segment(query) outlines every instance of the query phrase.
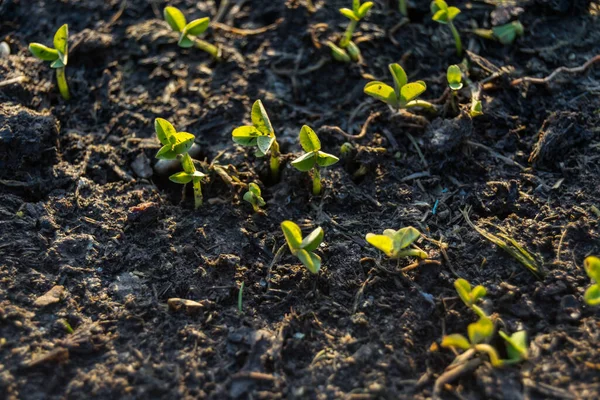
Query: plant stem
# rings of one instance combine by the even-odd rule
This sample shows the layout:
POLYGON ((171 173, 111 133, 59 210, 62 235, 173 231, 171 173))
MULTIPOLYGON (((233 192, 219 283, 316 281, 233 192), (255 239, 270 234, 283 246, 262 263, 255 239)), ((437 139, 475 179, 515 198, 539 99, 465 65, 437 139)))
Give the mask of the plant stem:
POLYGON ((457 55, 460 56, 462 55, 462 44, 458 30, 456 28, 452 22, 453 21, 449 21, 448 24, 450 28, 452 34, 454 38, 457 52, 457 55))
POLYGON ((56 75, 58 87, 61 95, 65 100, 69 100, 70 99, 70 95, 65 75, 65 68, 63 67, 61 68, 57 68, 56 71, 56 75))
POLYGON ((195 209, 198 209, 203 203, 203 197, 201 187, 201 178, 197 177, 195 177, 192 182, 193 182, 194 199, 195 209))
POLYGON ((200 49, 212 55, 211 56, 216 59, 214 60, 221 61, 220 53, 220 49, 216 46, 207 42, 207 41, 200 39, 196 38, 195 41, 195 46, 200 49))
POLYGON ((280 153, 279 146, 278 142, 275 140, 272 145, 271 148, 271 152, 270 165, 271 173, 274 179, 277 179, 279 175, 279 171, 280 163, 279 157, 280 153))
POLYGON ((437 111, 436 107, 432 103, 422 100, 412 100, 405 105, 405 108, 420 107, 425 109, 435 114, 437 111))
POLYGON ((451 107, 454 113, 458 113, 457 100, 457 95, 456 91, 452 90, 450 98, 450 101, 451 107))
POLYGON ((340 42, 340 47, 344 48, 348 45, 352 38, 355 29, 357 25, 358 21, 351 20, 346 29, 344 36, 340 42))
POLYGON ((243 298, 244 282, 242 282, 239 289, 238 296, 238 310, 241 314, 243 311, 243 307, 242 309, 243 303, 243 298))
POLYGON ((404 14, 405 18, 408 14, 407 9, 407 5, 406 0, 399 0, 399 10, 403 16, 404 14))
POLYGON ((321 192, 322 186, 321 181, 321 177, 319 169, 316 167, 314 168, 313 169, 313 187, 312 189, 313 195, 318 196, 321 192))
POLYGON ((503 361, 499 358, 498 354, 494 348, 491 345, 487 344, 477 344, 472 347, 476 350, 476 351, 486 353, 489 357, 493 367, 499 367, 503 365, 503 361))

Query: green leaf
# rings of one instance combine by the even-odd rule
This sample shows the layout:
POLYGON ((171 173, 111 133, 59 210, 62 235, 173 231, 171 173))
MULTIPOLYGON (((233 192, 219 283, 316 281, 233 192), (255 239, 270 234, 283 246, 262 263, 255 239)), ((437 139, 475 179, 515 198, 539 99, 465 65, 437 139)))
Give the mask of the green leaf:
POLYGON ((373 7, 374 3, 372 2, 366 2, 360 6, 358 10, 357 15, 359 19, 363 19, 371 8, 373 7))
POLYGON ((257 144, 260 151, 264 154, 268 152, 272 145, 275 140, 275 136, 259 136, 257 139, 257 144))
POLYGON ((372 233, 368 233, 365 238, 367 242, 379 250, 385 253, 389 257, 394 257, 394 242, 389 236, 385 235, 377 235, 372 233))
POLYGON ((403 86, 400 90, 400 100, 401 104, 405 104, 413 100, 421 94, 426 90, 426 84, 422 81, 415 82, 409 83, 403 86))
POLYGON ((205 32, 209 25, 210 21, 210 17, 206 17, 194 20, 187 24, 183 30, 184 33, 189 35, 196 36, 201 34, 205 32))
POLYGON ((201 171, 195 170, 193 170, 195 171, 191 174, 193 178, 202 178, 206 177, 206 174, 202 173, 201 171))
POLYGON ((313 152, 309 152, 292 161, 291 164, 298 170, 302 172, 306 172, 311 170, 315 166, 316 160, 316 154, 313 152))
POLYGON ((358 13, 358 11, 360 7, 360 0, 353 0, 352 7, 352 9, 354 13, 358 13))
POLYGON ((319 227, 314 230, 306 237, 302 241, 300 247, 301 248, 309 252, 316 250, 323 240, 324 236, 323 228, 319 227))
POLYGON ((471 289, 471 285, 466 279, 459 278, 454 282, 454 286, 457 293, 464 303, 468 306, 472 306, 471 289))
POLYGON ((166 120, 162 118, 155 118, 155 131, 160 142, 164 145, 171 143, 168 138, 173 135, 177 133, 176 130, 171 123, 166 120))
POLYGON ((192 159, 191 158, 188 153, 185 153, 181 159, 181 163, 183 170, 187 173, 191 175, 193 175, 196 170, 192 159))
POLYGON ((182 184, 186 184, 192 181, 192 175, 189 174, 183 171, 174 174, 169 177, 169 180, 176 183, 182 184))
POLYGON ((584 294, 584 300, 588 305, 593 306, 599 306, 600 304, 600 284, 595 284, 586 289, 586 290, 584 294))
POLYGON ((274 131, 266 111, 261 101, 257 99, 252 106, 251 117, 252 122, 255 127, 259 131, 264 135, 274 135, 274 131))
POLYGON ((285 237, 287 243, 290 249, 293 254, 300 248, 302 241, 302 234, 300 229, 298 225, 291 221, 287 220, 281 223, 281 227, 285 237))
POLYGON ((182 154, 187 153, 192 146, 194 142, 195 136, 192 134, 185 132, 178 132, 170 137, 175 139, 175 142, 173 146, 173 150, 178 154, 182 154))
POLYGON ((432 15, 439 11, 441 10, 446 11, 448 8, 447 3, 443 0, 433 0, 430 5, 432 15))
POLYGON ((338 10, 342 15, 354 21, 359 21, 359 17, 351 10, 347 8, 342 8, 338 10))
POLYGON ((243 200, 244 200, 253 205, 258 204, 257 198, 255 194, 249 191, 243 195, 243 200))
POLYGON ((300 260, 303 264, 311 273, 316 274, 319 272, 321 265, 321 261, 320 257, 313 253, 311 253, 303 249, 297 251, 296 255, 300 260))
POLYGON ((306 152, 312 152, 317 151, 321 149, 321 144, 319 139, 315 132, 308 126, 304 125, 301 129, 299 136, 299 140, 302 147, 306 152))
POLYGON ((443 24, 448 24, 447 11, 443 10, 439 10, 433 15, 432 20, 443 24))
POLYGON ((244 146, 253 146, 257 145, 257 140, 260 135, 261 137, 261 132, 257 130, 254 126, 242 126, 233 130, 232 134, 232 138, 234 142, 244 146))
POLYGON ((349 41, 345 48, 346 51, 350 57, 353 61, 359 61, 360 55, 360 50, 356 44, 352 41, 349 41))
POLYGON ((181 32, 185 28, 186 24, 186 19, 184 15, 180 10, 175 7, 169 6, 164 8, 163 14, 165 19, 172 29, 177 32, 181 32))
POLYGON ((490 318, 482 317, 476 322, 469 324, 467 329, 468 331, 468 336, 472 344, 478 344, 488 340, 490 338, 491 338, 494 332, 494 325, 490 318))
POLYGON ((400 97, 400 90, 403 86, 407 84, 408 80, 407 76, 403 68, 399 64, 395 63, 389 65, 389 69, 394 81, 394 88, 397 99, 400 97))
POLYGON ((442 339, 441 346, 445 348, 455 347, 464 350, 468 350, 471 346, 468 340, 463 335, 457 334, 453 334, 446 336, 442 339))
POLYGON ((173 150, 173 146, 172 144, 168 144, 166 145, 165 145, 160 149, 159 150, 155 156, 155 158, 160 159, 176 159, 177 157, 177 153, 173 150))
POLYGON ((256 183, 252 182, 250 184, 249 182, 248 188, 249 192, 250 192, 258 196, 261 196, 261 190, 259 186, 256 183))
POLYGON ((447 80, 449 85, 452 90, 459 90, 463 87, 462 80, 462 74, 460 68, 456 65, 450 65, 447 70, 447 80))
POLYGON ((364 88, 364 93, 370 96, 382 101, 395 108, 399 108, 399 102, 394 89, 390 86, 382 82, 377 81, 373 81, 366 84, 364 88))
POLYGON ((387 236, 393 240, 396 235, 398 231, 397 230, 389 229, 385 229, 383 232, 384 235, 387 236))
POLYGON ((472 117, 476 117, 482 115, 483 115, 482 106, 482 105, 481 101, 473 99, 472 104, 471 102, 470 116, 472 117))
POLYGON ((50 66, 50 67, 54 69, 61 68, 65 67, 65 66, 64 62, 60 59, 60 52, 59 54, 59 58, 52 62, 50 66))
POLYGON ((29 51, 37 58, 44 61, 54 61, 59 58, 57 50, 48 47, 42 44, 38 43, 29 43, 29 51))
POLYGON ((327 42, 327 44, 330 48, 331 49, 333 58, 338 61, 343 62, 350 62, 351 60, 350 56, 348 55, 346 51, 332 43, 333 42, 327 42))
POLYGON ((470 296, 474 305, 476 303, 487 294, 487 291, 485 287, 481 285, 479 285, 472 289, 470 296))
POLYGON ((334 164, 338 162, 339 158, 333 155, 321 151, 317 151, 317 159, 316 161, 318 165, 322 167, 326 167, 334 164))
POLYGON ((54 47, 58 52, 59 57, 63 64, 67 66, 68 58, 68 25, 64 24, 59 28, 55 34, 53 42, 54 43, 54 47))
POLYGON ((420 232, 415 228, 411 226, 399 229, 393 239, 393 243, 394 251, 396 252, 407 247, 420 237, 420 232))
POLYGON ((528 355, 527 332, 523 330, 514 333, 513 335, 509 336, 504 332, 500 330, 499 334, 506 342, 506 348, 508 357, 512 361, 519 361, 527 359, 528 355))
POLYGON ((588 256, 584 261, 584 267, 589 277, 596 283, 600 283, 600 258, 593 256, 588 256))
POLYGON ((178 42, 178 45, 183 48, 189 48, 193 47, 194 43, 194 40, 190 38, 187 34, 183 33, 182 33, 178 42))
POLYGON ((451 21, 462 11, 456 7, 448 7, 447 12, 447 18, 450 22, 451 21))

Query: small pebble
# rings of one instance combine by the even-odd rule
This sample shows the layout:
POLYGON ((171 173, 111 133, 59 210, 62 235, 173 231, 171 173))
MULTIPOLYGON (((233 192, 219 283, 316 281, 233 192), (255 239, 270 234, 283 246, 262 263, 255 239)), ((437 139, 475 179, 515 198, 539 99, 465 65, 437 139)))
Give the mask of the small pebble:
POLYGON ((9 45, 5 42, 0 42, 0 58, 6 58, 11 53, 9 45))

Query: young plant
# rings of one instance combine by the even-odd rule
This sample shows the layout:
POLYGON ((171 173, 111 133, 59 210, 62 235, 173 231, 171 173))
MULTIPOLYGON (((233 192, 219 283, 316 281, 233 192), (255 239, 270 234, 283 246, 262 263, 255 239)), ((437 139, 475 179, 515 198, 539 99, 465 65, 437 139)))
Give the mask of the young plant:
POLYGON ((457 99, 457 92, 463 87, 462 78, 462 74, 460 69, 458 65, 452 65, 448 67, 447 74, 447 79, 449 87, 451 90, 451 95, 450 100, 451 106, 454 112, 458 112, 457 99))
POLYGON ((261 195, 261 189, 257 184, 252 182, 248 186, 248 191, 244 194, 243 199, 247 202, 251 204, 255 212, 259 212, 261 207, 265 206, 265 202, 261 195))
POLYGON ((420 249, 416 248, 407 248, 412 244, 422 235, 416 228, 409 226, 398 230, 388 229, 384 230, 383 235, 368 233, 365 238, 367 242, 379 250, 385 253, 390 259, 399 259, 405 257, 415 257, 425 259, 428 257, 427 253, 420 249))
POLYGON ((327 43, 332 51, 332 55, 336 60, 344 62, 357 61, 360 59, 360 52, 356 44, 352 41, 352 37, 357 26, 361 19, 365 17, 370 9, 374 6, 373 2, 366 2, 362 4, 360 0, 353 0, 352 9, 342 8, 338 11, 344 16, 350 20, 346 30, 342 38, 337 46, 331 42, 327 43))
POLYGON ((168 23, 172 30, 180 34, 178 45, 183 48, 189 48, 194 46, 208 53, 217 60, 220 60, 220 49, 216 46, 196 37, 207 31, 210 22, 210 18, 206 17, 194 20, 188 23, 183 13, 175 7, 168 6, 164 8, 163 14, 166 21, 168 23))
POLYGON ((518 331, 509 336, 509 335, 502 331, 499 331, 499 335, 505 340, 506 344, 506 351, 508 356, 508 360, 503 360, 503 364, 511 364, 520 362, 528 359, 528 352, 527 335, 526 331, 522 330, 523 331, 518 331))
POLYGON ((279 145, 276 139, 274 131, 266 111, 261 101, 257 99, 252 106, 251 117, 252 125, 239 127, 233 130, 232 135, 233 141, 243 146, 257 146, 256 154, 259 158, 265 156, 269 151, 271 152, 270 163, 270 168, 272 176, 276 179, 279 174, 279 169, 280 163, 279 158, 280 154, 279 145))
POLYGON ((58 29, 54 36, 53 43, 55 48, 51 48, 39 43, 30 43, 29 48, 30 52, 38 59, 51 62, 50 67, 56 70, 56 75, 59 91, 62 97, 66 100, 70 100, 70 95, 65 75, 65 70, 68 60, 68 25, 66 24, 58 29))
POLYGON ((468 325, 468 338, 460 334, 453 334, 446 336, 442 339, 441 346, 447 348, 457 348, 466 351, 471 349, 475 352, 484 353, 488 355, 493 366, 495 367, 499 367, 503 365, 503 360, 501 360, 495 348, 487 343, 493 338, 495 328, 493 322, 487 317, 481 317, 478 321, 468 325))
POLYGON ((330 166, 338 162, 339 160, 336 156, 320 151, 321 145, 319 138, 313 130, 305 124, 301 129, 299 136, 299 139, 301 146, 306 153, 290 163, 298 170, 302 172, 310 172, 312 176, 312 192, 315 196, 320 194, 322 189, 320 169, 318 168, 330 166))
POLYGON ((472 30, 475 34, 485 39, 498 41, 504 45, 509 45, 513 43, 516 39, 524 34, 524 28, 522 24, 518 21, 513 21, 513 22, 499 26, 494 27, 491 29, 478 29, 472 30))
POLYGON ((588 256, 584 261, 584 267, 588 275, 593 282, 591 286, 586 289, 584 296, 584 300, 588 305, 593 306, 600 306, 600 258, 593 256, 588 256))
POLYGON ((461 278, 454 281, 454 286, 459 296, 465 304, 465 305, 471 309, 480 317, 486 317, 485 312, 477 305, 478 301, 486 295, 487 291, 485 287, 481 285, 479 285, 473 288, 467 280, 461 278))
POLYGON ((185 185, 192 182, 194 194, 195 210, 202 205, 203 199, 201 187, 201 181, 206 175, 201 172, 196 170, 192 159, 188 153, 194 142, 195 136, 186 132, 177 132, 171 123, 164 119, 160 118, 155 118, 155 130, 158 138, 163 146, 157 153, 155 157, 158 159, 176 159, 180 160, 183 170, 170 176, 169 179, 173 182, 185 185))
POLYGON ((380 81, 373 81, 366 84, 364 88, 364 93, 379 100, 384 102, 394 109, 397 110, 415 107, 420 107, 436 113, 436 109, 434 105, 426 101, 420 100, 416 98, 423 93, 427 87, 424 81, 409 82, 406 73, 399 64, 395 63, 389 65, 389 70, 393 78, 394 86, 392 87, 380 81))
POLYGON ((450 29, 455 42, 458 57, 462 55, 462 44, 459 33, 453 23, 454 18, 462 11, 456 7, 449 7, 445 0, 435 0, 431 2, 430 8, 433 15, 432 20, 445 25, 448 25, 450 29))
POLYGON ((472 118, 482 115, 483 115, 482 105, 481 101, 476 98, 477 97, 472 97, 471 101, 471 105, 469 113, 472 118))
POLYGON ((285 238, 291 253, 299 259, 302 263, 311 273, 316 274, 318 273, 321 267, 321 258, 317 255, 314 252, 323 241, 324 233, 323 229, 319 227, 314 230, 307 236, 303 239, 301 230, 298 225, 291 221, 287 220, 281 223, 281 227, 285 238))

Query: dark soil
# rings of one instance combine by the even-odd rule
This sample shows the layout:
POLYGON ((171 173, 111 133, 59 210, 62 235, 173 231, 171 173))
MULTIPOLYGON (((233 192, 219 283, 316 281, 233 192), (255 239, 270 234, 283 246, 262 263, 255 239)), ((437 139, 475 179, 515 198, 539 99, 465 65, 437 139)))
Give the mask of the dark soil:
MULTIPOLYGON (((412 80, 423 79, 429 87, 422 98, 444 100, 446 66, 462 61, 455 54, 448 29, 431 21, 428 1, 412 1, 411 23, 389 34, 400 19, 395 1, 379 1, 356 35, 365 61, 354 66, 332 62, 327 48, 313 45, 345 29, 345 20, 336 9, 350 6, 351 0, 314 0, 317 11, 309 14, 304 0, 230 1, 220 23, 251 30, 273 25, 259 34, 240 34, 214 26, 205 37, 223 48, 228 60, 217 64, 199 50, 181 50, 161 17, 164 1, 129 0, 120 15, 121 0, 0 0, 0 40, 7 41, 13 54, 0 57, 0 397, 9 399, 146 398, 320 398, 432 398, 435 380, 455 358, 451 351, 438 347, 443 334, 464 332, 475 317, 457 298, 452 284, 458 275, 489 289, 485 308, 496 316, 498 327, 510 332, 526 328, 530 339, 530 362, 495 370, 487 362, 443 388, 442 398, 494 399, 591 399, 600 397, 600 311, 585 305, 581 296, 590 282, 581 265, 586 256, 600 253, 599 215, 600 197, 600 68, 596 64, 581 74, 561 74, 548 85, 510 85, 520 76, 545 77, 559 66, 577 67, 600 52, 600 4, 588 1, 531 0, 501 11, 482 1, 457 2, 463 11, 456 21, 470 54, 470 79, 476 83, 507 67, 482 86, 483 116, 472 120, 466 115, 430 118, 427 128, 391 112, 361 92, 370 76, 389 82, 387 63, 400 61, 412 80), (195 212, 189 195, 182 201, 181 188, 151 171, 158 145, 152 125, 155 117, 167 118, 180 130, 195 133, 199 159, 226 166, 244 182, 259 181, 266 201, 265 214, 255 214, 242 199, 243 187, 229 185, 213 173, 204 186, 205 205, 195 212), (345 139, 333 126, 356 135, 371 112, 379 111, 355 146, 354 158, 327 170, 323 196, 311 197, 309 178, 288 164, 301 151, 296 138, 303 123, 320 132, 324 150, 337 155, 345 139), (262 98, 281 143, 285 161, 279 182, 269 181, 265 161, 231 142, 231 129, 248 122, 252 101, 262 98), (366 233, 413 225, 435 241, 423 240, 418 244, 442 265, 425 265, 404 274, 363 240, 366 233), (312 277, 288 252, 268 270, 283 239, 279 225, 285 218, 298 222, 306 233, 319 224, 326 231, 321 274, 312 277), (67 103, 60 98, 51 68, 28 53, 28 42, 49 43, 57 27, 69 23, 71 52, 67 73, 73 99, 67 103), (542 260, 548 275, 540 281, 509 255, 474 232, 459 212, 465 208, 476 225, 489 230, 494 223, 542 260), (466 30, 512 20, 518 15, 526 34, 507 47, 471 36, 466 30), (199 305, 172 311, 166 304, 172 298, 195 300, 199 305), (237 310, 238 288, 243 282, 243 314, 237 310), (322 58, 329 62, 312 71, 322 58)), ((171 1, 190 17, 216 16, 220 1, 171 1)), ((461 107, 469 110, 469 90, 459 93, 461 107)))

